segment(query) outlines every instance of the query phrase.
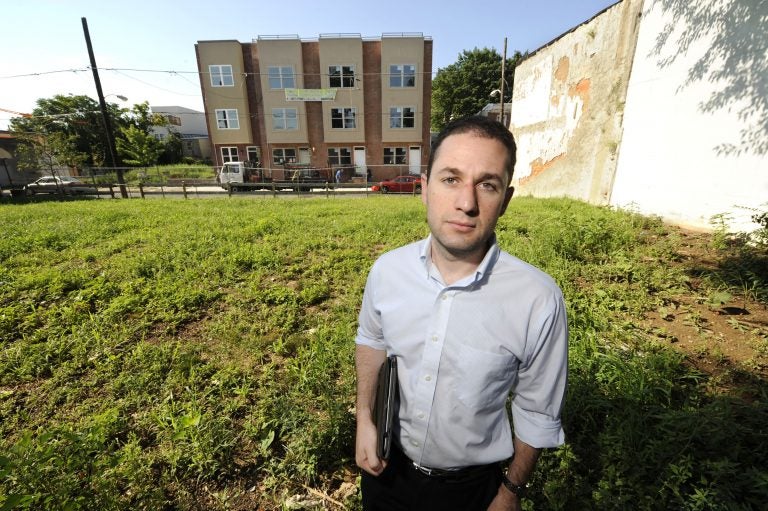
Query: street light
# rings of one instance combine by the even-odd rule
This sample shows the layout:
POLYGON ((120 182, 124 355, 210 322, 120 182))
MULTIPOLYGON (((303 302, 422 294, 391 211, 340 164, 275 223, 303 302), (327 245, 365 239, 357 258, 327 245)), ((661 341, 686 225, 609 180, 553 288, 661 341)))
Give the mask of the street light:
POLYGON ((126 96, 118 94, 109 94, 105 96, 105 99, 111 96, 114 96, 120 100, 124 102, 128 101, 128 99, 126 96))

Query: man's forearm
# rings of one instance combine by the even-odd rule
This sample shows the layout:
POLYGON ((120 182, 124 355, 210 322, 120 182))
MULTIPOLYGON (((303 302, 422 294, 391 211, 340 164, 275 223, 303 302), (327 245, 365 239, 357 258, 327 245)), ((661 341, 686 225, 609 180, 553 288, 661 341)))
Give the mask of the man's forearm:
POLYGON ((382 350, 376 350, 366 346, 356 345, 356 368, 357 382, 356 417, 357 421, 356 438, 356 453, 355 457, 357 465, 367 472, 376 475, 380 474, 387 463, 378 458, 376 451, 376 428, 372 418, 372 414, 374 403, 374 395, 376 387, 378 372, 386 357, 386 352, 382 350))
MULTIPOLYGON (((537 462, 541 450, 531 446, 516 438, 514 440, 514 456, 509 466, 505 477, 515 486, 525 486, 528 482, 532 474, 537 462)), ((516 511, 521 509, 520 499, 520 495, 514 493, 503 484, 499 488, 496 497, 489 507, 489 511, 516 511)))
POLYGON ((357 345, 355 357, 356 361, 357 391, 356 405, 358 422, 361 418, 371 420, 374 402, 374 397, 379 369, 386 359, 386 352, 382 350, 378 350, 362 345, 357 345))
POLYGON ((529 480, 532 474, 540 454, 540 449, 535 448, 516 438, 514 440, 514 455, 507 472, 507 478, 515 485, 519 485, 524 486, 529 480))

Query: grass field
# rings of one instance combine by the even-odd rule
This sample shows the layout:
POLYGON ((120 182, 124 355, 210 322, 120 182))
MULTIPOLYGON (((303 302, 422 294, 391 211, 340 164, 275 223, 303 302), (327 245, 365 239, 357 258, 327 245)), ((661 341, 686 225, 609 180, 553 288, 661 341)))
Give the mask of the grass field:
MULTIPOLYGON (((99 200, 0 205, 0 509, 165 510, 327 509, 360 508, 354 460, 354 337, 359 304, 368 269, 381 252, 424 237, 428 231, 418 197, 372 197, 355 199, 259 200, 242 199, 174 200, 99 200)), ((681 234, 657 220, 562 199, 540 200, 515 198, 497 230, 501 247, 552 274, 565 292, 571 330, 569 392, 563 416, 567 445, 544 453, 533 481, 526 510, 638 509, 733 510, 762 509, 768 501, 768 325, 730 318, 728 325, 750 353, 728 367, 727 376, 705 370, 646 321, 686 299, 688 325, 707 340, 707 329, 693 307, 707 307, 725 295, 743 300, 756 313, 768 303, 767 260, 764 248, 720 246, 717 259, 730 262, 728 269, 687 268, 680 256, 681 234)), ((711 362, 717 353, 698 353, 711 362)))

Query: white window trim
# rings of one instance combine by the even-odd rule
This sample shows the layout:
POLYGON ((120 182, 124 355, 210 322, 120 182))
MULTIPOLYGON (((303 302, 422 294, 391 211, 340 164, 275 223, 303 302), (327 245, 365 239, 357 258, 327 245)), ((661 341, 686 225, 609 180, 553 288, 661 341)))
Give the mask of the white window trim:
POLYGON ((231 65, 209 65, 209 70, 211 85, 213 87, 234 87, 234 77, 233 70, 231 65), (228 75, 232 80, 232 84, 225 84, 223 78, 228 75), (215 83, 215 77, 219 77, 221 83, 215 83), (225 68, 229 68, 229 74, 223 72, 225 68))
POLYGON ((217 129, 222 130, 236 130, 240 129, 239 122, 239 115, 237 109, 216 109, 215 112, 217 129), (224 121, 226 123, 226 127, 220 127, 220 121, 224 121), (219 116, 222 112, 223 117, 219 116), (233 111, 235 115, 231 115, 233 111))
POLYGON ((389 147, 383 147, 384 157, 385 162, 387 157, 386 150, 391 150, 394 152, 391 156, 393 159, 392 163, 384 163, 384 165, 408 165, 408 152, 406 146, 393 146, 389 147), (403 162, 397 162, 397 149, 402 150, 403 162))
POLYGON ((358 128, 357 123, 357 107, 339 107, 337 108, 331 108, 331 130, 349 130, 358 128), (334 111, 341 111, 342 128, 333 127, 334 115, 334 111), (346 115, 347 111, 351 111, 351 119, 355 125, 351 127, 347 127, 345 122, 347 119, 346 115))
POLYGON ((416 87, 417 77, 417 68, 416 64, 412 63, 402 63, 398 64, 389 64, 389 71, 388 75, 389 79, 389 87, 398 89, 405 88, 410 89, 416 87), (406 74, 405 67, 408 66, 413 66, 413 73, 414 81, 413 85, 405 85, 405 80, 406 74), (399 75, 401 85, 392 85, 392 76, 397 76, 395 75, 399 75), (392 71, 392 67, 397 67, 401 68, 399 72, 394 74, 392 71))
POLYGON ((330 64, 328 71, 328 86, 331 88, 354 88, 356 79, 356 66, 353 64, 330 64), (339 68, 340 73, 337 77, 340 81, 340 86, 338 87, 331 85, 331 81, 332 77, 330 67, 339 68), (351 78, 351 85, 347 86, 344 85, 344 78, 351 78), (344 73, 344 67, 348 67, 351 68, 351 75, 344 73))
POLYGON ((293 131, 298 130, 298 110, 295 108, 272 108, 272 129, 278 131, 293 131), (294 113, 293 120, 295 124, 295 127, 288 127, 288 121, 290 118, 286 115, 288 111, 292 111, 294 113), (275 120, 281 120, 284 127, 275 127, 275 120), (276 117, 275 113, 280 113, 280 116, 276 117))
POLYGON ((275 151, 282 151, 283 160, 287 159, 284 151, 289 150, 294 152, 294 156, 291 157, 294 158, 294 162, 286 162, 285 160, 283 164, 290 163, 294 163, 298 159, 297 151, 295 147, 280 147, 272 149, 272 159, 273 165, 282 165, 279 162, 279 158, 275 158, 275 151))
POLYGON ((239 151, 237 146, 220 146, 220 153, 222 158, 222 162, 232 161, 234 162, 239 161, 239 151), (227 157, 224 153, 226 149, 229 154, 227 157), (232 150, 234 150, 234 155, 233 157, 232 150))
POLYGON ((331 165, 352 165, 354 160, 353 159, 353 150, 349 147, 328 147, 327 149, 328 153, 327 154, 328 160, 331 165), (349 159, 349 163, 341 163, 342 157, 342 150, 346 150, 348 154, 349 159), (330 151, 334 149, 337 153, 337 161, 331 163, 331 156, 330 151))
POLYGON ((270 90, 283 90, 287 88, 297 88, 296 74, 293 65, 273 65, 267 67, 267 79, 270 90), (272 72, 273 69, 277 69, 280 82, 280 87, 273 88, 271 82, 273 77, 272 72), (283 68, 290 68, 290 75, 283 74, 283 68), (292 81, 292 85, 286 86, 285 82, 289 76, 292 81))
POLYGON ((390 122, 389 129, 393 129, 397 130, 404 129, 416 129, 416 108, 412 106, 390 106, 390 122), (409 108, 413 115, 412 116, 413 126, 405 126, 405 110, 409 108), (399 114, 400 126, 392 126, 392 118, 393 120, 392 111, 393 109, 397 109, 399 114))

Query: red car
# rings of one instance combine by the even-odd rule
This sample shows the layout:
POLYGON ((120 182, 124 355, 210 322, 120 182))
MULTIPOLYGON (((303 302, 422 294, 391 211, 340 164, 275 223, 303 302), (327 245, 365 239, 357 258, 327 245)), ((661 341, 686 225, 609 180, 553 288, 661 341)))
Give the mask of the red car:
POLYGON ((384 193, 394 192, 419 193, 421 192, 421 180, 419 175, 401 175, 389 180, 382 181, 379 185, 379 189, 384 193))

